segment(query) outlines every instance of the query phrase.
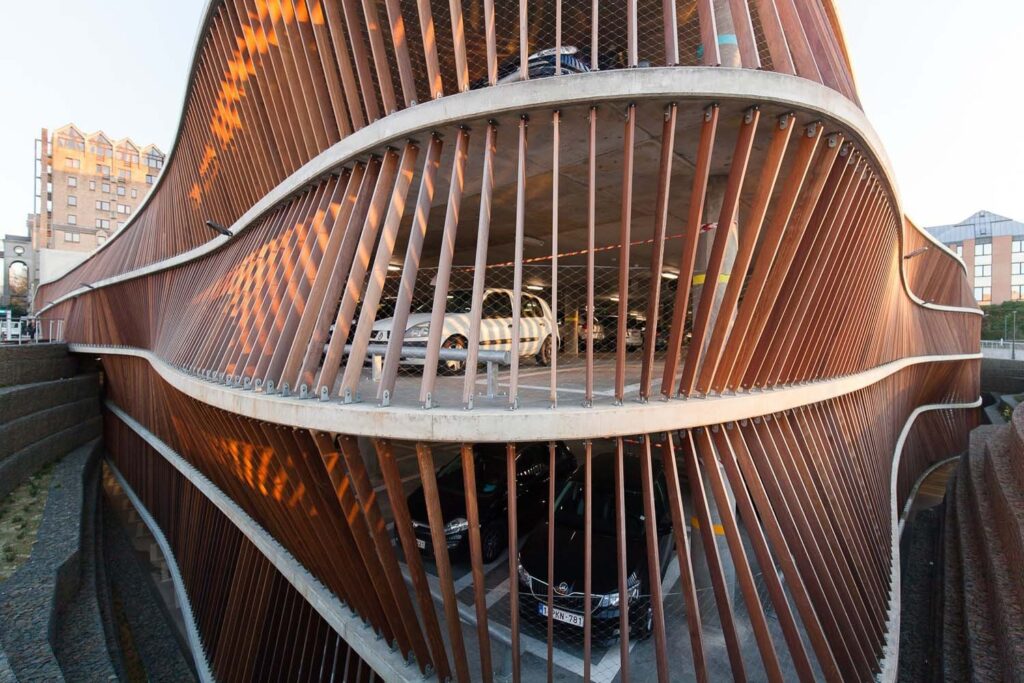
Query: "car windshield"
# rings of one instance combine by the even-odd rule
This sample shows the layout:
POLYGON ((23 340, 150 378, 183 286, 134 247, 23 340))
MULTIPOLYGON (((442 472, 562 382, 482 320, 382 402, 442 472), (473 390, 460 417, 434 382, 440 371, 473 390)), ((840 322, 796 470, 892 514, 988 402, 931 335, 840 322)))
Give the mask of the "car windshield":
MULTIPOLYGON (((556 524, 580 530, 584 529, 585 498, 583 481, 570 480, 566 485, 558 497, 555 512, 556 524)), ((605 488, 595 481, 592 492, 592 522, 593 534, 615 536, 615 498, 614 489, 610 487, 605 488)), ((626 520, 625 527, 628 536, 644 534, 644 517, 642 496, 639 491, 625 490, 625 498, 626 520)))
MULTIPOLYGON (((450 290, 447 296, 446 307, 446 312, 452 314, 457 314, 470 313, 472 304, 472 290, 450 290)), ((413 313, 431 313, 433 309, 433 299, 426 299, 414 304, 413 313)))
MULTIPOLYGON (((474 455, 475 473, 478 495, 491 495, 504 489, 506 477, 505 473, 506 461, 503 453, 483 452, 476 451, 474 455)), ((438 488, 447 493, 463 495, 464 491, 462 459, 460 454, 441 467, 437 475, 438 488)))

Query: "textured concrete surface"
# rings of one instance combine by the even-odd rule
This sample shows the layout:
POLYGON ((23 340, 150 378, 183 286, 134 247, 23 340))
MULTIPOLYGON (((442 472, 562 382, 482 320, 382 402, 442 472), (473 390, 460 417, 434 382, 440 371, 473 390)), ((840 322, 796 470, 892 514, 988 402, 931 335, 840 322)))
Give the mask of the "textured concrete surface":
POLYGON ((81 361, 68 353, 67 346, 63 344, 39 344, 41 345, 0 346, 0 387, 34 383, 75 376, 79 371, 81 361))
POLYGON ((155 570, 149 562, 136 551, 128 537, 128 529, 122 527, 110 501, 105 499, 103 505, 103 542, 106 570, 112 594, 123 608, 123 617, 130 632, 131 643, 147 680, 156 682, 189 681, 196 680, 189 655, 185 650, 187 646, 174 630, 171 617, 155 583, 155 570))
POLYGON ((1015 394, 1024 392, 1024 360, 1018 360, 983 358, 981 362, 981 392, 993 392, 1001 394, 1015 394))
POLYGON ((0 388, 0 426, 13 420, 66 403, 72 402, 97 395, 99 391, 99 381, 97 373, 89 373, 67 378, 0 388))
MULTIPOLYGON (((955 478, 949 485, 946 505, 944 555, 944 608, 942 618, 942 677, 946 680, 1024 680, 1024 583, 1021 579, 1021 568, 1024 564, 1024 442, 1016 432, 1018 424, 979 428, 972 432, 969 454, 961 459, 955 478)), ((1024 412, 1017 409, 1013 422, 1024 422, 1024 412)))
POLYGON ((80 591, 87 594, 91 577, 88 566, 92 558, 87 544, 83 547, 83 523, 91 524, 88 515, 83 518, 83 508, 94 504, 96 467, 99 445, 98 440, 79 448, 59 462, 55 469, 39 535, 45 542, 37 543, 29 560, 15 575, 0 585, 0 623, 5 624, 0 634, 0 644, 11 668, 20 681, 65 680, 65 665, 74 673, 73 680, 108 680, 115 672, 106 653, 106 645, 95 604, 78 606, 80 591), (61 632, 75 640, 72 649, 55 645, 61 632), (64 653, 66 662, 58 659, 64 653))
POLYGON ((102 421, 97 408, 90 417, 61 431, 47 435, 23 449, 5 458, 0 459, 0 497, 5 496, 25 479, 42 467, 90 441, 99 438, 102 432, 102 421))

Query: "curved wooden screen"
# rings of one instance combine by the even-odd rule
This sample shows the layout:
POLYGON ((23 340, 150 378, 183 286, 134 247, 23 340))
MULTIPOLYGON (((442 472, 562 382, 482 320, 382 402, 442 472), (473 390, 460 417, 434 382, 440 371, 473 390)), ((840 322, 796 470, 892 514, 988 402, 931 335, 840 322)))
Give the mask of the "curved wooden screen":
MULTIPOLYGON (((960 260, 904 218, 885 154, 859 107, 844 42, 830 0, 631 0, 619 3, 366 0, 261 2, 211 1, 200 33, 175 148, 147 203, 119 234, 77 269, 40 287, 35 300, 42 319, 62 319, 73 350, 101 355, 108 380, 110 459, 145 500, 192 573, 208 568, 224 581, 254 582, 259 560, 228 564, 224 554, 206 556, 177 525, 197 513, 204 496, 175 481, 163 459, 173 452, 282 545, 291 558, 382 640, 352 639, 353 662, 413 661, 420 674, 489 680, 509 668, 515 680, 542 677, 828 680, 889 677, 898 651, 898 512, 920 472, 965 448, 978 392, 979 317, 960 260), (565 479, 547 476, 542 487, 516 467, 521 453, 538 449, 573 461, 585 498, 580 585, 558 579, 555 512, 565 479), (503 503, 477 494, 474 453, 501 458, 503 503), (592 496, 613 481, 615 510, 605 539, 592 496), (534 576, 517 562, 525 545, 546 547, 547 570, 534 576), (617 575, 617 590, 594 592, 595 566, 617 575), (450 492, 440 466, 463 468, 464 492, 450 492), (455 496, 464 553, 449 556, 455 496), (490 556, 494 533, 509 552, 490 556)), ((289 593, 259 624, 294 636, 295 618, 307 620, 321 645, 332 613, 317 600, 299 608, 289 593)), ((261 677, 243 658, 216 654, 213 668, 226 678, 261 677)), ((328 664, 302 668, 302 640, 289 640, 288 677, 317 678, 328 664)), ((243 542, 227 520, 209 531, 231 549, 243 542)), ((212 644, 226 638, 203 612, 200 628, 212 644)), ((203 609, 237 609, 222 589, 203 609)), ((243 652, 244 642, 227 639, 223 652, 243 652)))

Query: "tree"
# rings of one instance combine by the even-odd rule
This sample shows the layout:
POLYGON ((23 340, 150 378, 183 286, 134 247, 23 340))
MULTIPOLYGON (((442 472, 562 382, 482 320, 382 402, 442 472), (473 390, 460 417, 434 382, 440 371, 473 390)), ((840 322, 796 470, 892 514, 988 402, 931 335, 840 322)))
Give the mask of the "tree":
POLYGON ((988 306, 983 309, 985 313, 982 324, 981 338, 986 340, 1015 339, 1024 341, 1024 301, 1007 301, 997 305, 988 306), (1014 335, 1014 311, 1016 311, 1016 335, 1014 335))

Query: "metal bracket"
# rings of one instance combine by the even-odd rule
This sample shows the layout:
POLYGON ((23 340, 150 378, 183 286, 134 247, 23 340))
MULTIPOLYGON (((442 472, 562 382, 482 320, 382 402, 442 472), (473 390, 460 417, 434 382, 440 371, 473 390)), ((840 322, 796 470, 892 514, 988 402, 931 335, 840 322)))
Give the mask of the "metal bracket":
POLYGON ((307 386, 305 383, 301 383, 299 390, 299 395, 300 399, 305 399, 309 397, 309 391, 307 386))
POLYGON ((429 409, 433 407, 432 400, 432 393, 428 392, 423 403, 423 409, 429 409))
POLYGON ((321 401, 329 401, 329 389, 325 386, 321 386, 319 392, 321 401))
POLYGON ((287 382, 281 386, 280 394, 282 397, 286 397, 290 396, 290 388, 287 382))
POLYGON ((390 406, 390 391, 385 389, 382 393, 381 402, 381 407, 386 407, 390 406))
POLYGON ((273 380, 266 380, 265 387, 265 393, 269 395, 274 393, 275 386, 273 380))

